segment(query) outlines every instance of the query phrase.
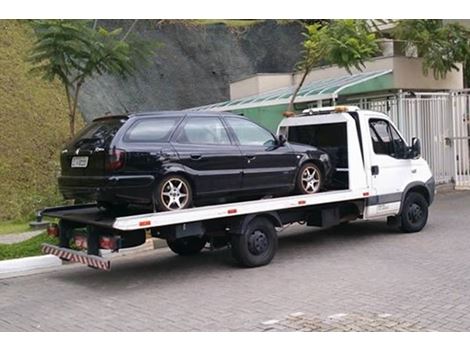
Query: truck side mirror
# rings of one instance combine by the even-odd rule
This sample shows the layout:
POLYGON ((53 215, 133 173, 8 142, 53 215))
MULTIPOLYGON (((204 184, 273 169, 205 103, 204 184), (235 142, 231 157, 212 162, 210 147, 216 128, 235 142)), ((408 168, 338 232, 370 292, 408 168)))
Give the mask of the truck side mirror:
POLYGON ((413 158, 417 158, 421 156, 421 145, 420 140, 418 137, 414 137, 412 138, 412 142, 411 149, 412 153, 411 153, 413 158))
POLYGON ((279 134, 277 140, 278 138, 279 146, 283 146, 285 145, 287 141, 286 137, 282 134, 279 134))

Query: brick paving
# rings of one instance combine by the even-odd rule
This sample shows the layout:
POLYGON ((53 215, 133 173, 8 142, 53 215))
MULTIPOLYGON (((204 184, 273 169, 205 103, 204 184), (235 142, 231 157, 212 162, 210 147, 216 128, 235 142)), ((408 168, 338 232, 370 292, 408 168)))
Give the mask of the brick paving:
POLYGON ((68 265, 56 270, 34 275, 0 280, 0 331, 371 331, 470 331, 470 192, 449 192, 440 194, 432 207, 428 226, 419 234, 402 234, 388 227, 383 221, 360 222, 325 230, 292 226, 281 233, 278 252, 270 266, 251 269, 237 268, 227 250, 206 251, 196 257, 178 257, 165 248, 115 259, 112 272, 100 272, 82 266, 68 265))

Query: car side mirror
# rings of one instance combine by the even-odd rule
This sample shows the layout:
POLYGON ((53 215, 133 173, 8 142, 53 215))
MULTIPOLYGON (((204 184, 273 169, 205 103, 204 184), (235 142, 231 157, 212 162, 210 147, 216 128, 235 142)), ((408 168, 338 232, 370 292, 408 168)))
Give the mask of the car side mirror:
POLYGON ((412 140, 411 150, 411 154, 412 158, 417 158, 421 156, 421 146, 420 139, 417 137, 413 137, 412 140))
POLYGON ((286 144, 287 140, 285 136, 281 134, 280 134, 277 139, 278 139, 279 146, 284 146, 286 144))

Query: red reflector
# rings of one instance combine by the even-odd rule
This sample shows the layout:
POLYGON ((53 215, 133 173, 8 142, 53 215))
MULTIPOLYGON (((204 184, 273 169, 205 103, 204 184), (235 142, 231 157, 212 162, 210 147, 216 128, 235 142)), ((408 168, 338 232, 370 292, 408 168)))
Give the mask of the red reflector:
POLYGON ((85 236, 79 235, 75 235, 74 238, 74 242, 75 246, 81 249, 86 249, 87 247, 87 239, 85 236))
POLYGON ((59 237, 59 229, 57 224, 50 224, 47 229, 47 232, 48 236, 57 237, 59 237))
POLYGON ((298 203, 300 205, 306 204, 306 201, 304 200, 299 200, 298 203))
POLYGON ((140 221, 139 224, 139 226, 144 227, 142 226, 147 226, 151 225, 151 221, 149 220, 143 220, 145 221, 140 221))
POLYGON ((115 238, 110 236, 101 236, 99 240, 100 248, 104 249, 108 249, 113 250, 117 249, 117 242, 115 238))
POLYGON ((369 192, 363 192, 363 196, 369 196, 369 192))
POLYGON ((226 212, 229 214, 233 214, 237 213, 237 209, 230 209, 226 212))

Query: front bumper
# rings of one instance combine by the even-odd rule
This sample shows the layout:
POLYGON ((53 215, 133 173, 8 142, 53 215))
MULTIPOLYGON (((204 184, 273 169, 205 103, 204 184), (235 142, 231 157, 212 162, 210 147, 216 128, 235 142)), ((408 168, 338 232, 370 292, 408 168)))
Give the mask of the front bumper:
POLYGON ((436 190, 435 181, 434 177, 432 176, 429 180, 425 182, 425 187, 427 188, 429 196, 429 205, 432 204, 432 203, 434 199, 436 190))

